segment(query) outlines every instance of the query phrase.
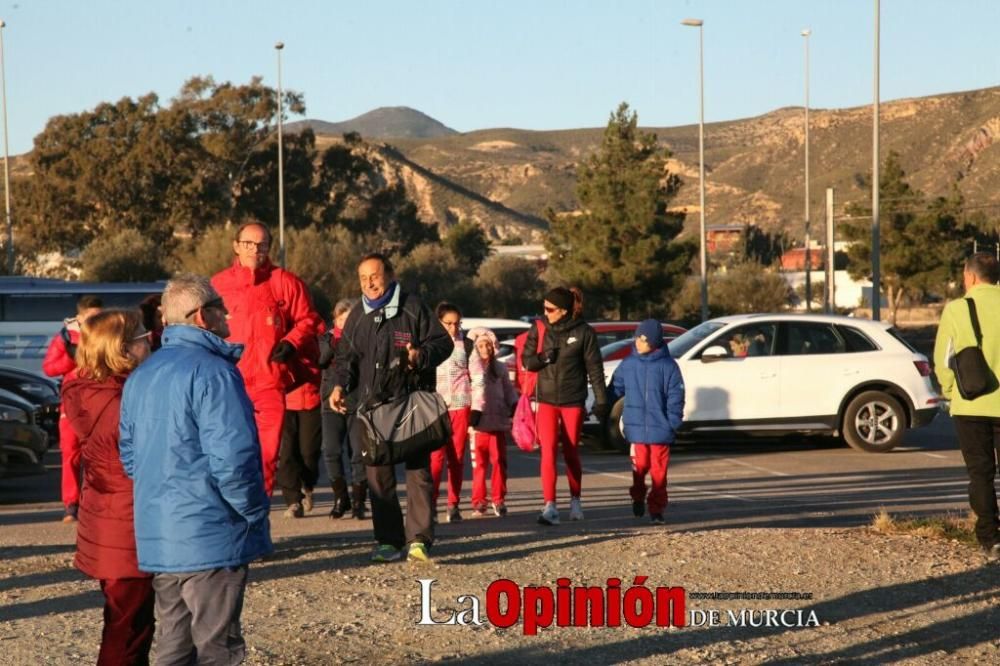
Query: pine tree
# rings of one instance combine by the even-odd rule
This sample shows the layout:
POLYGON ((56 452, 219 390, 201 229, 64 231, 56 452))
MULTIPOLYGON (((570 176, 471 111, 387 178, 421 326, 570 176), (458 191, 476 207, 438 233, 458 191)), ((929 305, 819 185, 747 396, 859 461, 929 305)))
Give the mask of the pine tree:
POLYGON ((610 117, 600 148, 579 168, 577 186, 581 212, 558 214, 549 211, 550 231, 545 243, 555 270, 562 279, 583 289, 588 300, 600 302, 615 310, 619 317, 628 317, 632 313, 648 313, 650 302, 662 302, 665 292, 673 292, 681 286, 691 258, 691 245, 675 241, 683 229, 684 214, 667 211, 681 184, 680 179, 665 168, 669 151, 660 149, 655 135, 638 130, 638 116, 623 102, 610 117))

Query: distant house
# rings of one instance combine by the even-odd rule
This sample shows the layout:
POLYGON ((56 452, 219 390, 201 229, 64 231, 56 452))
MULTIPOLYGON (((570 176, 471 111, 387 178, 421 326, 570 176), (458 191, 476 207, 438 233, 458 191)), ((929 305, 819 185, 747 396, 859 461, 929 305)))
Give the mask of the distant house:
POLYGON ((715 256, 733 255, 744 251, 747 226, 742 224, 728 224, 724 225, 711 225, 706 228, 706 250, 708 254, 715 256))
MULTIPOLYGON (((806 248, 790 248, 782 254, 780 262, 782 271, 804 271, 806 266, 806 248)), ((824 247, 820 246, 815 246, 810 249, 809 263, 812 270, 822 270, 825 265, 825 258, 826 251, 824 247)))

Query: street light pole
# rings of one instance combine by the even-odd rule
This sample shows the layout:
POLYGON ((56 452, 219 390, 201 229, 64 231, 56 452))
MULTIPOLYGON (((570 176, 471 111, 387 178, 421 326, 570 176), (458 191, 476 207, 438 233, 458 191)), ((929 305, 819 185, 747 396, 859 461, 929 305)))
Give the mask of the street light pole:
POLYGON ((5 213, 7 236, 7 270, 9 275, 14 275, 15 263, 10 197, 9 160, 8 137, 8 125, 6 103, 5 68, 3 45, 3 30, 7 24, 0 19, 0 89, 2 89, 2 104, 4 139, 4 176, 5 198, 5 213))
POLYGON ((880 186, 879 107, 879 40, 880 0, 875 0, 874 37, 874 75, 873 108, 873 162, 872 195, 872 318, 875 322, 880 320, 881 293, 880 288, 880 217, 879 204, 880 186))
POLYGON ((804 219, 805 257, 805 278, 806 308, 807 312, 811 312, 812 297, 811 282, 811 252, 810 221, 809 168, 810 164, 809 155, 810 142, 809 137, 810 126, 809 119, 809 37, 812 31, 808 28, 801 31, 805 45, 805 109, 804 124, 805 128, 804 139, 805 165, 804 173, 805 189, 804 219))
POLYGON ((278 153, 278 194, 279 224, 279 259, 282 269, 286 264, 286 256, 285 233, 283 178, 283 101, 281 67, 281 53, 284 47, 284 43, 279 41, 275 45, 277 56, 278 85, 277 90, 277 131, 278 153))
POLYGON ((704 147, 704 83, 703 60, 703 21, 699 19, 684 19, 681 23, 686 26, 698 28, 699 36, 699 170, 700 186, 699 190, 700 202, 700 223, 699 234, 700 258, 701 321, 705 321, 709 318, 708 301, 707 262, 706 241, 705 198, 704 147))

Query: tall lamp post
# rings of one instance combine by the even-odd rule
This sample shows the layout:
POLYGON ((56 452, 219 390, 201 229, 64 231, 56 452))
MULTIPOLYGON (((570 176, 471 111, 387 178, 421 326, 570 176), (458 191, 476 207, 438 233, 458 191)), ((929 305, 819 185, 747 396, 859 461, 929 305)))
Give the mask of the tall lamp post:
POLYGON ((703 20, 689 18, 682 21, 682 25, 698 28, 699 36, 699 167, 700 189, 700 225, 699 234, 700 256, 701 320, 706 321, 709 315, 708 304, 707 262, 706 241, 704 151, 704 84, 703 61, 703 20))
POLYGON ((811 279, 811 254, 809 177, 809 132, 810 128, 809 119, 809 38, 811 29, 802 29, 801 34, 804 38, 805 48, 805 91, 804 142, 805 164, 804 174, 805 186, 804 221, 805 255, 805 281, 806 307, 807 313, 811 311, 812 298, 811 279))
POLYGON ((873 167, 872 190, 872 318, 875 322, 880 320, 881 293, 880 288, 880 224, 879 199, 880 191, 879 104, 879 34, 880 4, 879 0, 875 0, 874 35, 874 79, 873 102, 873 167))
POLYGON ((4 21, 0 19, 0 89, 2 89, 2 104, 4 139, 4 175, 5 197, 5 213, 7 236, 7 268, 9 276, 14 273, 15 264, 10 199, 8 128, 6 101, 5 68, 3 45, 3 30, 6 25, 4 21))
POLYGON ((278 83, 277 90, 277 131, 278 153, 278 195, 279 225, 279 259, 281 267, 285 267, 286 259, 284 205, 283 180, 283 101, 281 67, 281 53, 284 47, 284 43, 279 41, 275 45, 277 56, 278 83))

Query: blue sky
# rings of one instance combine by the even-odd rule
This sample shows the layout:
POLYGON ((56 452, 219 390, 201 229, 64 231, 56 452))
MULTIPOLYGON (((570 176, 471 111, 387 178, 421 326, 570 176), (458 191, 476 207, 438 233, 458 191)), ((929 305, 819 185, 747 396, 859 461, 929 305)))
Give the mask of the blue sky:
MULTIPOLYGON (((50 116, 91 109, 98 103, 155 91, 166 104, 188 77, 198 74, 241 83, 257 73, 276 86, 275 41, 283 40, 283 85, 304 93, 309 117, 333 121, 346 119, 380 106, 413 106, 460 131, 495 127, 546 129, 602 126, 618 102, 627 100, 647 126, 674 126, 698 121, 697 30, 679 25, 683 17, 704 19, 706 121, 735 119, 803 103, 804 56, 801 29, 811 27, 811 107, 830 108, 871 103, 874 0, 413 0, 387 1, 129 0, 21 0, 1 2, 11 154, 24 153, 50 116)), ((881 98, 886 100, 1000 85, 1000 0, 881 0, 881 98)))

